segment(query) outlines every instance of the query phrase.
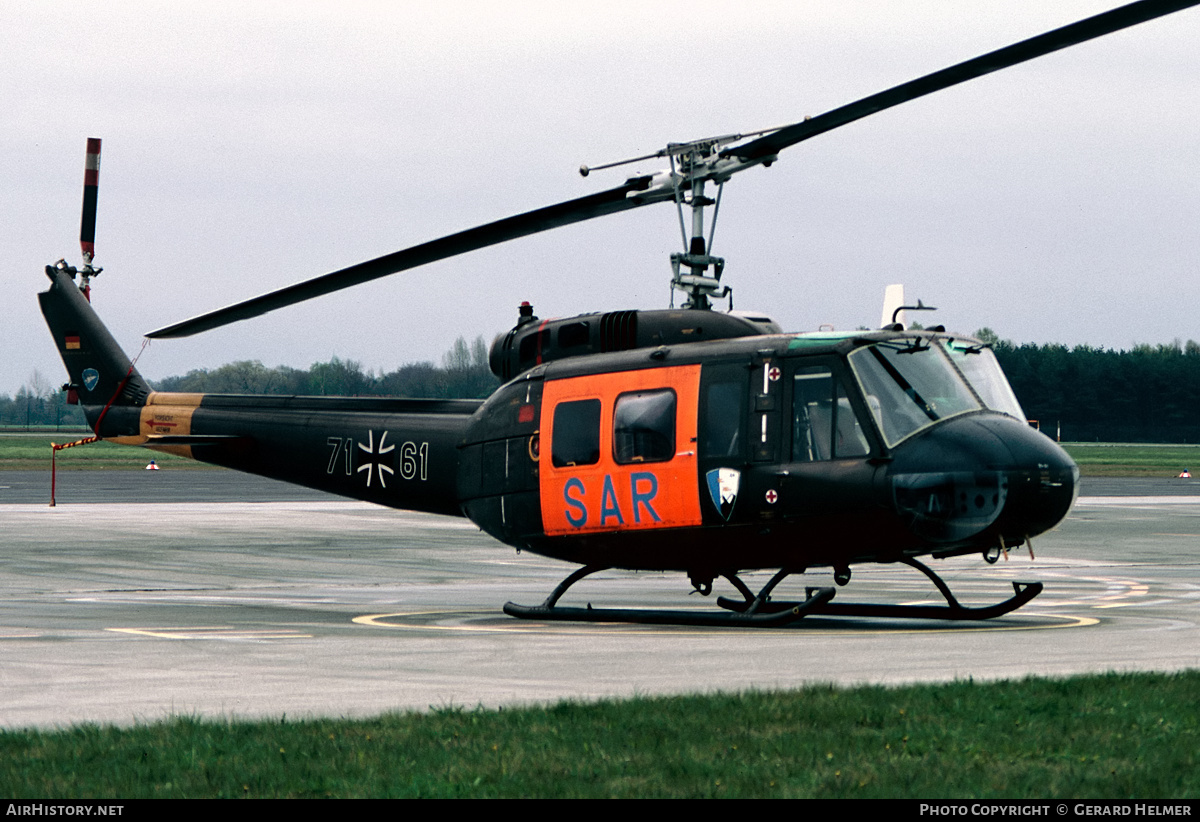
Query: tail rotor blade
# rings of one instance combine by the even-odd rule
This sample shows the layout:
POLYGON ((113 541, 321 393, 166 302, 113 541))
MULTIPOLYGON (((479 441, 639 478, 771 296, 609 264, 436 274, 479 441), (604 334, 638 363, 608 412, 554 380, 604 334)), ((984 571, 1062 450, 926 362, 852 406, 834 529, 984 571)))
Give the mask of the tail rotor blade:
POLYGON ((85 265, 90 266, 94 256, 95 249, 94 245, 97 207, 97 196, 101 146, 101 138, 88 138, 86 155, 80 240, 85 265))

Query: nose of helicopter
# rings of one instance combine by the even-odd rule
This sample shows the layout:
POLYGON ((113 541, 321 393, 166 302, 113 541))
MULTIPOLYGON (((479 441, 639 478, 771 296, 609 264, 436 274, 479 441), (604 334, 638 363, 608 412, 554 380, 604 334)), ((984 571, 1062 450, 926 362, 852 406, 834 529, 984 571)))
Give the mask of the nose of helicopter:
POLYGON ((1061 447, 1020 421, 1004 415, 988 414, 949 419, 897 448, 890 478, 894 505, 916 535, 933 542, 950 543, 967 540, 989 528, 1011 545, 1051 529, 1065 517, 1077 496, 1079 471, 1076 465, 1061 447))

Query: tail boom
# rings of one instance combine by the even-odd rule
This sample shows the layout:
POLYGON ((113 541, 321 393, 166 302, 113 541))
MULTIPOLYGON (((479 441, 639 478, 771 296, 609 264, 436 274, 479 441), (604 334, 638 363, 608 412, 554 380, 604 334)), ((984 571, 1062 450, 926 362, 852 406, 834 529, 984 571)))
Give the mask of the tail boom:
POLYGON ((461 516, 456 490, 459 445, 479 401, 164 393, 154 392, 139 410, 138 434, 117 440, 395 508, 461 516))
POLYGON ((69 376, 68 389, 75 394, 96 436, 123 444, 139 446, 397 508, 462 516, 456 493, 458 453, 468 422, 482 401, 317 397, 153 392, 75 284, 68 267, 63 265, 46 267, 52 286, 39 295, 41 308, 69 376))

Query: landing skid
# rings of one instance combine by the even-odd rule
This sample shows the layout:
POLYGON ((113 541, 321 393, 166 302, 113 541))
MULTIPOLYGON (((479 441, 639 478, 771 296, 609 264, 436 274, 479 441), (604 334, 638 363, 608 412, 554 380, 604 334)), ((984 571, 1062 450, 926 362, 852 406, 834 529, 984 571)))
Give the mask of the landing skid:
POLYGON ((608 566, 590 565, 578 569, 560 583, 547 599, 540 606, 524 606, 509 602, 502 609, 510 616, 526 619, 669 625, 739 627, 781 627, 801 618, 833 598, 835 591, 832 587, 809 588, 804 602, 775 603, 769 602, 769 593, 781 580, 794 572, 786 569, 777 573, 756 598, 733 574, 725 575, 748 598, 745 607, 728 613, 687 610, 591 608, 559 607, 556 603, 568 588, 588 575, 608 569, 608 566))
POLYGON ((919 561, 909 558, 897 560, 922 572, 930 579, 946 599, 947 605, 900 605, 861 603, 832 603, 836 589, 829 587, 807 587, 804 601, 774 601, 769 597, 774 588, 787 577, 804 569, 781 569, 756 595, 733 573, 721 574, 744 596, 741 601, 718 596, 717 603, 726 612, 706 612, 690 610, 627 609, 560 607, 556 603, 570 587, 585 577, 610 568, 602 565, 589 565, 578 569, 561 582, 540 606, 525 606, 509 602, 502 608, 507 615, 523 619, 671 625, 736 627, 782 627, 811 614, 829 615, 951 620, 986 620, 1006 614, 1024 605, 1042 592, 1044 586, 1039 582, 1013 582, 1014 596, 990 606, 970 607, 961 605, 938 575, 919 561))
MULTIPOLYGON (((1013 582, 1014 595, 1008 599, 990 606, 974 607, 964 606, 959 603, 943 580, 933 571, 922 563, 912 558, 903 558, 898 561, 922 572, 932 581, 947 601, 946 606, 926 605, 904 605, 861 603, 835 603, 827 601, 809 609, 806 613, 839 616, 854 616, 976 621, 994 618, 1008 613, 1026 604, 1043 591, 1044 585, 1039 582, 1013 582)), ((734 611, 740 611, 749 606, 747 602, 718 597, 718 605, 734 611)), ((788 608, 793 603, 779 602, 768 602, 766 608, 788 608)), ((744 597, 748 593, 743 586, 738 586, 744 597)), ((812 589, 808 590, 810 598, 812 589)))

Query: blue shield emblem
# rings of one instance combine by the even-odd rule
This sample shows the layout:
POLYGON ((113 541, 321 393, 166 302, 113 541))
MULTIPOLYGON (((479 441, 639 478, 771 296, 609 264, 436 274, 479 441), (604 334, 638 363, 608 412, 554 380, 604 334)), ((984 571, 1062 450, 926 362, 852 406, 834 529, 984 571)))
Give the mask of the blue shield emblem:
POLYGON ((725 520, 729 520, 736 502, 740 479, 740 471, 730 468, 717 468, 706 473, 707 483, 714 506, 725 520))
POLYGON ((83 371, 82 376, 85 389, 89 392, 93 390, 98 383, 99 379, 99 374, 97 370, 92 368, 88 368, 83 371))

